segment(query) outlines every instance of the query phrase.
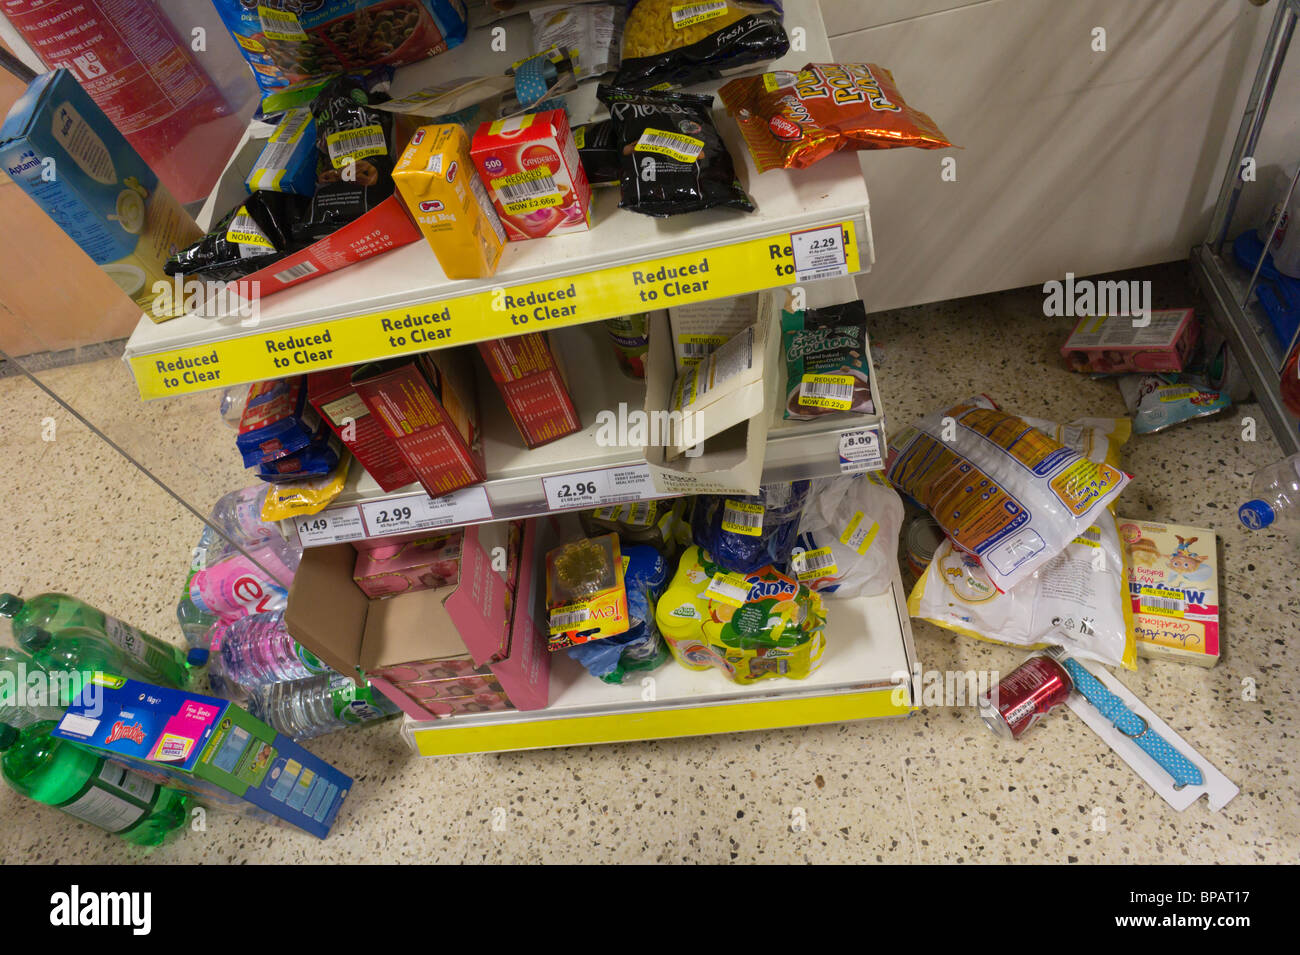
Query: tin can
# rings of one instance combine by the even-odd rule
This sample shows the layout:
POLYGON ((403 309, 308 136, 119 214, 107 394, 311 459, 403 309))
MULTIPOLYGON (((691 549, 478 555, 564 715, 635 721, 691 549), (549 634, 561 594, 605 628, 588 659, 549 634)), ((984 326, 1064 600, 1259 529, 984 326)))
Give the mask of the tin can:
POLYGON ((979 702, 979 712, 986 725, 1000 736, 1018 739, 1045 714, 1058 705, 1064 703, 1073 689, 1073 681, 1064 667, 1054 658, 1035 654, 1001 680, 979 702))
POLYGON ((920 514, 912 519, 908 524, 905 535, 905 551, 908 567, 918 579, 924 575, 938 548, 945 538, 942 528, 929 514, 920 514))

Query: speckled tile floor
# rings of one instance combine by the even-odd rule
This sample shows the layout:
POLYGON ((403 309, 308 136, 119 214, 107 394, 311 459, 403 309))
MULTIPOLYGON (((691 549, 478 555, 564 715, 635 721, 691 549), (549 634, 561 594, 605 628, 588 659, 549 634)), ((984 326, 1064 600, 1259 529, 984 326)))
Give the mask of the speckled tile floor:
MULTIPOLYGON (((1019 743, 999 742, 968 709, 932 709, 899 719, 624 745, 431 760, 414 759, 389 724, 314 741, 310 748, 354 776, 357 782, 328 841, 225 814, 209 813, 205 827, 156 850, 141 850, 0 788, 0 862, 547 862, 570 861, 729 862, 1296 862, 1300 857, 1297 703, 1297 549, 1277 535, 1240 530, 1234 513, 1255 469, 1281 456, 1256 407, 1247 403, 1224 415, 1131 441, 1124 464, 1136 477, 1121 499, 1120 514, 1212 527, 1221 537, 1225 653, 1214 670, 1146 660, 1121 679, 1242 788, 1239 796, 1217 815, 1202 803, 1176 814, 1071 713, 1059 711, 1019 743), (1245 416, 1259 419, 1258 441, 1241 440, 1245 416), (1247 678, 1258 687, 1255 701, 1242 699, 1247 678)), ((22 377, 0 378, 0 458, 6 462, 0 583, 18 591, 69 590, 151 631, 180 638, 172 614, 182 571, 200 528, 196 518, 22 377), (41 440, 48 418, 55 423, 54 441, 41 440)), ((942 403, 983 390, 1011 410, 1055 420, 1124 413, 1115 385, 1069 374, 1056 356, 1070 321, 1043 319, 1041 290, 1027 289, 871 316, 871 332, 890 421, 895 428, 942 403)), ((189 500, 207 504, 244 479, 209 395, 142 406, 121 363, 104 361, 40 372, 40 378, 189 500)), ((915 641, 925 669, 1012 669, 1022 656, 1017 650, 966 640, 918 622, 915 641)), ((1175 265, 1149 271, 1159 306, 1187 303, 1185 268, 1175 265)))

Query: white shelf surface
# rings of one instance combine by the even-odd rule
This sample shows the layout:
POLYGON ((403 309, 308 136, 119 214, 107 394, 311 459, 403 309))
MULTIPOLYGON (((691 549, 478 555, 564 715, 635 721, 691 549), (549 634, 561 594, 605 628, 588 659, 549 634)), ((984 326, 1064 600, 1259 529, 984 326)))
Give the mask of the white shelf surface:
MULTIPOLYGON (((614 361, 608 337, 602 326, 574 326, 550 333, 567 371, 570 388, 584 430, 539 447, 527 449, 487 375, 479 375, 478 388, 487 479, 483 484, 492 514, 477 513, 470 519, 459 519, 446 510, 425 527, 445 527, 534 516, 549 512, 542 480, 598 469, 644 465, 646 456, 640 446, 607 446, 598 441, 597 413, 617 410, 622 403, 631 411, 644 408, 645 383, 623 375, 614 361)), ((873 366, 869 366, 877 408, 876 416, 836 414, 809 421, 788 420, 783 417, 784 403, 772 408, 763 471, 764 483, 839 475, 840 435, 867 427, 878 429, 882 459, 885 451, 883 406, 873 366)), ((396 506, 430 500, 418 484, 386 492, 355 462, 346 487, 320 518, 355 514, 358 506, 384 501, 396 506)), ((856 286, 850 277, 810 285, 807 289, 807 307, 818 307, 856 299, 856 286)), ((300 536, 305 546, 324 545, 341 538, 300 536)), ((386 534, 366 520, 364 537, 380 537, 386 534)), ((389 533, 420 529, 404 525, 389 533)), ((339 526, 357 527, 355 519, 339 526)), ((784 367, 774 370, 784 378, 784 367)))
POLYGON ((644 676, 653 677, 652 693, 637 673, 623 685, 610 685, 592 677, 564 652, 553 653, 549 705, 541 710, 461 714, 422 723, 406 716, 401 733, 416 752, 425 755, 495 751, 586 744, 795 725, 809 722, 807 704, 815 700, 824 722, 906 712, 914 706, 908 687, 916 658, 901 580, 896 577, 891 590, 877 596, 827 601, 826 649, 820 667, 805 680, 767 679, 748 685, 734 684, 716 670, 692 671, 672 661, 644 676), (734 704, 758 704, 725 712, 714 710, 734 704), (868 713, 863 705, 864 694, 871 694, 868 713), (782 709, 788 710, 791 722, 783 722, 782 709))
MULTIPOLYGON (((429 245, 423 239, 262 299, 256 327, 243 327, 238 317, 204 318, 188 315, 158 324, 143 316, 125 348, 127 359, 290 330, 302 325, 451 300, 491 290, 680 255, 844 221, 856 223, 861 271, 868 271, 874 258, 868 214, 868 195, 855 154, 834 154, 809 170, 756 172, 734 121, 718 106, 714 116, 758 211, 750 214, 727 210, 712 210, 660 220, 617 208, 618 188, 595 189, 592 229, 584 233, 509 244, 496 275, 487 280, 451 281, 445 278, 429 245)), ((393 89, 394 96, 454 77, 502 70, 528 46, 526 17, 505 20, 511 56, 489 53, 489 36, 480 28, 457 50, 399 70, 393 89)), ((832 59, 817 0, 786 0, 786 27, 804 27, 807 50, 791 53, 767 68, 796 69, 807 63, 832 59)), ((588 82, 570 97, 572 109, 595 108, 594 84, 588 82)), ((243 175, 239 162, 231 163, 223 195, 230 196, 230 180, 243 175)), ((235 383, 225 379, 215 388, 235 383)), ((716 81, 700 88, 716 89, 716 81)))

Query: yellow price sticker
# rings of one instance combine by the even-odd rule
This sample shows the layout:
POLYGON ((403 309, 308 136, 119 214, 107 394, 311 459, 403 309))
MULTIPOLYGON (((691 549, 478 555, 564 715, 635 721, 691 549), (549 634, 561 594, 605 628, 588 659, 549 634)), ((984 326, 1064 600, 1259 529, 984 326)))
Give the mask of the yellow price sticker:
POLYGON ((764 511, 764 505, 727 499, 724 502, 724 512, 721 524, 722 530, 747 536, 761 536, 764 511))
POLYGON ((880 530, 877 522, 866 523, 865 515, 860 511, 856 511, 840 537, 841 543, 853 549, 860 555, 865 555, 880 530))

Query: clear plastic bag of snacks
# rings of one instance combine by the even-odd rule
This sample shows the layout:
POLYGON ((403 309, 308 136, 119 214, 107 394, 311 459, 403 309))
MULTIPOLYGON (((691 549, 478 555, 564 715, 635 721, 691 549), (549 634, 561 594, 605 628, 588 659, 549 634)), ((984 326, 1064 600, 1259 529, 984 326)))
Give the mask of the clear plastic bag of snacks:
POLYGON ((1110 464, 1094 462, 1015 416, 1001 411, 987 397, 979 396, 928 415, 891 441, 886 472, 891 484, 929 511, 958 549, 978 559, 996 589, 1006 591, 1035 572, 1089 528, 1128 483, 1129 476, 1110 464))

